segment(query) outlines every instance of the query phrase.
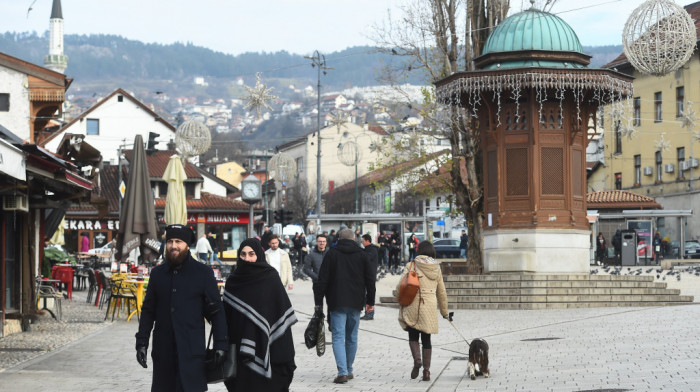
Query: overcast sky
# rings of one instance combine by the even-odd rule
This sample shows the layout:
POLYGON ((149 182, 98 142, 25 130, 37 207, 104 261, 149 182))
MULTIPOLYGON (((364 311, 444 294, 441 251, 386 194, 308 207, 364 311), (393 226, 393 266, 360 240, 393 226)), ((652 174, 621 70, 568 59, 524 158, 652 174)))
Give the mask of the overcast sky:
MULTIPOLYGON (((392 19, 400 18, 399 6, 407 0, 127 0, 62 0, 65 34, 113 34, 149 43, 161 43, 188 42, 225 53, 238 54, 245 52, 267 52, 283 50, 298 54, 311 54, 316 48, 324 53, 359 45, 372 45, 370 27, 387 19, 387 11, 391 9, 392 19)), ((583 45, 621 44, 621 33, 627 17, 643 0, 559 0, 553 11, 572 26, 583 45)), ((48 29, 52 0, 0 0, 0 32, 10 31, 42 33, 48 29)), ((512 13, 530 6, 529 0, 511 0, 512 13)), ((677 0, 677 4, 684 6, 695 1, 677 0)))

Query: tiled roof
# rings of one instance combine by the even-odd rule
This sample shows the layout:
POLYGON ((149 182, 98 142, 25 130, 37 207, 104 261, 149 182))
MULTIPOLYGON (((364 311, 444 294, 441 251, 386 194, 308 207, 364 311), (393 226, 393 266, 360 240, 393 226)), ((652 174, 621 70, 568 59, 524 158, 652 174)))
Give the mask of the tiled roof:
MULTIPOLYGON (((439 192, 443 191, 450 192, 450 186, 452 179, 450 171, 452 166, 451 160, 440 166, 436 175, 427 176, 414 187, 414 190, 420 193, 424 191, 435 192, 439 192)), ((460 175, 463 183, 467 183, 467 171, 464 158, 460 158, 460 175)))
POLYGON ((166 127, 170 129, 173 133, 176 132, 176 128, 140 101, 124 90, 120 88, 118 89, 70 121, 66 124, 57 132, 47 137, 41 141, 41 145, 44 146, 53 139, 55 138, 75 123, 82 120, 89 114, 108 101, 115 95, 120 94, 130 100, 147 113, 151 115, 155 120, 161 123, 166 127))
POLYGON ((588 209, 594 210, 613 209, 662 209, 661 205, 652 198, 627 191, 617 190, 605 190, 587 194, 588 209))
MULTIPOLYGON (((149 176, 151 179, 156 178, 160 178, 162 177, 169 162, 171 156, 177 154, 175 151, 164 151, 158 150, 150 154, 146 154, 146 158, 148 166, 149 176)), ((191 163, 186 162, 185 167, 185 172, 189 180, 190 178, 202 179, 201 175, 191 163)), ((133 150, 127 150, 123 152, 127 159, 130 161, 133 150)))
MULTIPOLYGON (((114 216, 118 215, 119 206, 118 202, 119 198, 118 191, 118 166, 110 166, 103 167, 99 174, 99 182, 95 181, 95 185, 91 195, 91 201, 94 202, 98 200, 104 202, 106 201, 108 209, 103 212, 114 216)), ((87 201, 80 201, 82 202, 72 204, 68 211, 73 213, 77 212, 97 214, 97 210, 94 205, 87 201)))
MULTIPOLYGON (((697 3, 690 4, 684 7, 684 8, 689 14, 692 20, 694 21, 696 29, 696 33, 700 42, 700 2, 695 2, 697 3)), ((613 60, 607 64, 603 65, 602 68, 611 68, 628 64, 629 61, 623 52, 613 60)))
MULTIPOLYGON (((249 211, 249 205, 242 201, 233 199, 226 197, 211 194, 206 192, 201 192, 201 199, 187 199, 187 207, 188 211, 210 211, 221 210, 229 212, 245 212, 249 211)), ((166 203, 166 199, 156 199, 155 204, 156 210, 163 210, 166 203)))
POLYGON ((373 132, 379 135, 385 136, 388 135, 384 128, 379 125, 369 125, 368 128, 368 130, 373 132))
MULTIPOLYGON (((205 192, 201 192, 200 199, 188 199, 186 203, 188 212, 223 212, 240 213, 249 211, 249 205, 242 201, 212 194, 205 192)), ((119 208, 118 206, 117 167, 107 167, 103 172, 102 179, 108 179, 102 183, 103 186, 101 196, 107 199, 109 207, 109 215, 117 217, 119 208)), ((97 215, 97 209, 92 205, 86 202, 74 204, 68 209, 69 213, 93 214, 97 215)), ((164 198, 155 199, 155 208, 157 213, 163 213, 166 202, 164 198)), ((262 207, 256 204, 255 209, 257 210, 262 207)))

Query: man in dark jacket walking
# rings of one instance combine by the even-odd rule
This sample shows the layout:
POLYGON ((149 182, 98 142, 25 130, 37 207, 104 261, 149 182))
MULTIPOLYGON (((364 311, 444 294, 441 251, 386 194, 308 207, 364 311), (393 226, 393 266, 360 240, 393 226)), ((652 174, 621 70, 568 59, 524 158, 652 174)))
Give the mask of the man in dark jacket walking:
POLYGON ((204 317, 212 323, 212 328, 216 362, 222 363, 228 346, 227 327, 219 293, 212 269, 207 265, 197 262, 190 254, 189 246, 195 239, 195 234, 185 225, 171 225, 166 228, 166 243, 165 262, 152 270, 147 291, 143 302, 138 331, 136 335, 136 359, 143 367, 147 369, 147 350, 151 331, 155 326, 151 356, 153 360, 153 374, 151 391, 207 391, 204 360, 206 344, 204 317))
POLYGON ((466 258, 466 254, 468 246, 468 237, 466 231, 467 230, 462 230, 461 232, 459 248, 460 250, 460 257, 462 258, 466 258))
POLYGON ((351 229, 344 229, 339 231, 337 245, 329 250, 325 256, 319 274, 318 289, 314 294, 316 308, 321 307, 325 296, 329 309, 333 351, 338 372, 333 382, 341 384, 353 378, 353 364, 357 348, 357 338, 361 311, 364 304, 365 312, 370 313, 374 310, 375 292, 375 276, 368 256, 354 240, 354 235, 351 229))
MULTIPOLYGON (((376 278, 378 263, 378 253, 379 249, 378 246, 374 245, 371 240, 372 238, 370 234, 365 234, 361 236, 362 245, 369 258, 371 268, 376 282, 376 278)), ((374 320, 374 309, 370 312, 365 311, 365 315, 360 318, 363 320, 374 320)), ((366 305, 370 304, 369 303, 369 298, 367 295, 366 301, 366 305)))
POLYGON ((312 279, 312 289, 315 296, 318 289, 318 280, 322 262, 324 257, 327 252, 327 239, 325 235, 321 234, 316 237, 316 245, 306 257, 304 263, 303 271, 312 279))

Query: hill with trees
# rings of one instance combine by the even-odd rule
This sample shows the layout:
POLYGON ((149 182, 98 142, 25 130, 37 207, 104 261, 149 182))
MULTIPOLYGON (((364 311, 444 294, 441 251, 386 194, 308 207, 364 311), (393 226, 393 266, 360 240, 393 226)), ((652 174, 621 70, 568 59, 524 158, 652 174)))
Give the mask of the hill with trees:
MULTIPOLYGON (((302 55, 282 51, 271 53, 262 52, 231 55, 186 43, 167 44, 145 43, 113 35, 65 35, 65 53, 70 58, 66 74, 74 79, 77 86, 93 86, 96 90, 101 85, 109 85, 110 92, 114 85, 134 89, 128 85, 142 82, 167 81, 171 83, 191 82, 193 77, 200 76, 217 81, 231 81, 241 79, 245 85, 254 85, 256 73, 260 72, 266 80, 274 80, 280 86, 286 87, 290 84, 315 85, 317 81, 317 71, 311 67, 311 62, 302 55)), ((401 58, 382 53, 369 46, 360 46, 325 54, 328 67, 332 68, 323 77, 322 83, 330 90, 337 90, 349 87, 376 85, 379 73, 385 66, 398 67, 404 66, 401 58)), ((0 35, 0 51, 10 55, 43 66, 43 57, 47 54, 48 34, 6 32, 0 35)), ((585 47, 584 51, 593 56, 592 67, 599 66, 615 58, 621 51, 621 46, 604 46, 600 47, 585 47)), ((415 72, 404 82, 414 84, 425 84, 420 72, 415 72)))

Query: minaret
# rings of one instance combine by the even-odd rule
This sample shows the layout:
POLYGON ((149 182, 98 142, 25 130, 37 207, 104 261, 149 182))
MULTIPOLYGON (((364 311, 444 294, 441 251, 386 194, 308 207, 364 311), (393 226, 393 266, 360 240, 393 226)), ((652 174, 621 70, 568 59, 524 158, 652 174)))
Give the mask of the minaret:
POLYGON ((49 54, 45 56, 44 63, 47 68, 60 73, 64 73, 68 63, 68 57, 63 54, 64 45, 63 26, 63 20, 60 0, 53 0, 52 10, 50 20, 50 33, 49 54))

